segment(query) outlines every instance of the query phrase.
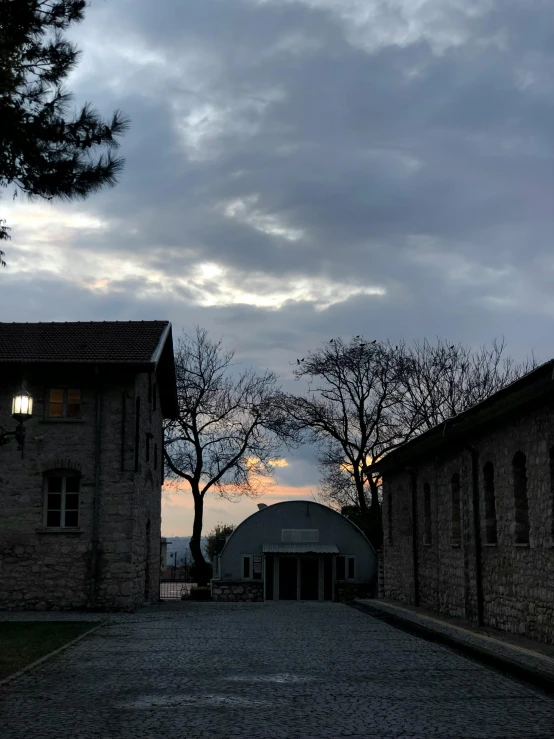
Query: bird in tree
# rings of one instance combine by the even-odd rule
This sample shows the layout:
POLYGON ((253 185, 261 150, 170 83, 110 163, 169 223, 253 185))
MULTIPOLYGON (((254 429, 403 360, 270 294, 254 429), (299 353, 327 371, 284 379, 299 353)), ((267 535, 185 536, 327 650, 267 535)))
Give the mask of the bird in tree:
MULTIPOLYGON (((119 144, 118 138, 128 129, 129 121, 119 110, 108 120, 103 120, 88 102, 74 114, 68 110, 72 97, 63 87, 64 81, 79 61, 80 51, 62 35, 71 25, 83 21, 86 0, 0 0, 0 187, 14 186, 16 194, 19 190, 31 197, 70 199, 83 198, 103 187, 114 186, 125 161, 113 155, 119 144)), ((0 240, 10 238, 9 229, 3 219, 0 223, 0 240)))

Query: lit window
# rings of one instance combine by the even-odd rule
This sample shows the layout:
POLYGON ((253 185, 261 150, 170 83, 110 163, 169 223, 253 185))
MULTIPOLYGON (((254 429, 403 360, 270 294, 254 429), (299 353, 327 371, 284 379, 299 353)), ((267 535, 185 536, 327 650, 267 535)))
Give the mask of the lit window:
POLYGON ((79 493, 80 481, 78 475, 47 475, 46 480, 46 503, 45 522, 47 528, 76 528, 79 524, 79 493))
POLYGON ((50 418, 79 418, 81 414, 81 393, 79 389, 58 388, 56 389, 50 389, 49 398, 49 409, 48 413, 50 418))

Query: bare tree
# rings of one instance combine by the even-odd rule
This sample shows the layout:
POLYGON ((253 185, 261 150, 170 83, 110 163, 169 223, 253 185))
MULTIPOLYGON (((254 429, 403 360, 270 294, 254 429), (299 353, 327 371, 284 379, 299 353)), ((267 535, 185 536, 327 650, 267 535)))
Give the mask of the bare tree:
POLYGON ((414 430, 405 423, 399 404, 402 393, 403 373, 399 371, 398 357, 402 355, 403 347, 393 346, 390 342, 368 341, 358 336, 347 343, 339 337, 330 341, 321 349, 310 353, 297 364, 295 375, 298 380, 303 378, 309 380, 306 396, 289 396, 288 409, 301 431, 319 447, 319 460, 324 473, 323 492, 325 497, 341 505, 357 505, 362 512, 367 512, 369 499, 371 507, 378 507, 378 477, 368 469, 370 464, 405 441, 414 430))
POLYGON ((494 339, 490 347, 482 346, 475 350, 460 344, 451 344, 438 338, 433 346, 429 341, 415 342, 413 346, 406 350, 401 362, 402 384, 404 389, 402 401, 403 412, 408 423, 414 427, 416 434, 440 424, 482 401, 536 367, 537 363, 533 356, 520 364, 505 355, 506 341, 494 339))
POLYGON ((322 475, 320 494, 327 502, 342 508, 356 507, 367 521, 369 505, 375 520, 379 520, 380 480, 371 463, 420 433, 454 416, 512 382, 536 365, 535 359, 519 364, 504 356, 505 341, 494 341, 491 348, 470 349, 460 344, 452 345, 439 339, 434 346, 426 340, 409 347, 403 342, 394 346, 389 342, 367 341, 360 336, 347 342, 339 338, 330 340, 323 348, 297 360, 296 378, 309 380, 305 396, 288 396, 288 407, 300 430, 319 447, 319 459, 322 475))
POLYGON ((264 481, 273 474, 272 460, 281 452, 284 443, 291 440, 291 425, 284 414, 276 375, 269 370, 259 375, 250 368, 238 373, 233 362, 234 352, 223 350, 221 341, 211 342, 206 331, 197 327, 195 337, 185 336, 179 340, 176 353, 176 371, 179 408, 179 419, 166 423, 164 455, 171 475, 187 482, 194 500, 194 521, 190 549, 196 566, 199 584, 207 584, 207 569, 201 546, 204 500, 208 491, 230 499, 243 495, 254 496, 263 491, 264 481))

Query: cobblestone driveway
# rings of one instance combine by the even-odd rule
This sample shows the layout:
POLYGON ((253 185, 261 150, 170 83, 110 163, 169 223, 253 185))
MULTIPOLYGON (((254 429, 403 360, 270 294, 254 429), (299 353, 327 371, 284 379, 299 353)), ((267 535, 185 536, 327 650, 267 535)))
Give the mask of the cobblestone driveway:
POLYGON ((418 639, 344 605, 311 603, 244 604, 169 603, 131 615, 117 616, 109 625, 62 654, 0 689, 0 738, 5 739, 182 739, 273 738, 302 739, 391 737, 397 739, 443 737, 482 737, 504 739, 551 739, 554 733, 554 701, 537 691, 468 660, 443 647, 418 639))

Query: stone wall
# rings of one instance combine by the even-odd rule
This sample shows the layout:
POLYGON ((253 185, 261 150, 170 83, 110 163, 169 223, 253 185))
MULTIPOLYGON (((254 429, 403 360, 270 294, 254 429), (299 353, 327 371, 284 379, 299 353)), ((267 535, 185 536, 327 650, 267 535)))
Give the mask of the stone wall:
POLYGON ((243 601, 258 602, 263 601, 263 582, 233 582, 218 580, 220 581, 212 580, 211 584, 212 600, 217 601, 243 601))
MULTIPOLYGON (((548 407, 532 410, 504 422, 499 428, 476 434, 471 443, 476 450, 479 476, 479 510, 484 623, 509 632, 524 634, 533 639, 554 643, 554 542, 552 538, 554 509, 553 484, 549 451, 554 445, 554 409, 550 400, 548 407), (530 533, 529 544, 516 544, 515 539, 515 505, 512 460, 517 450, 526 454, 530 533), (483 468, 487 461, 494 465, 497 535, 497 544, 486 543, 483 468)), ((472 478, 472 459, 469 451, 460 447, 411 467, 416 477, 417 501, 416 518, 419 604, 455 616, 477 621, 478 607, 472 478), (460 474, 461 539, 459 544, 453 542, 452 498, 451 481, 454 474, 460 474), (425 515, 423 489, 424 482, 429 482, 431 490, 431 543, 427 546, 423 541, 425 515)), ((384 506, 385 597, 407 603, 414 603, 415 592, 412 530, 411 474, 406 470, 383 474, 384 506), (388 540, 389 495, 392 495, 392 544, 388 540)))
MULTIPOLYGON (((26 440, 23 460, 14 440, 0 448, 0 504, 3 514, 0 520, 0 609, 68 609, 89 607, 131 609, 147 600, 157 600, 159 591, 159 554, 162 460, 161 445, 162 422, 158 396, 156 412, 148 401, 148 375, 117 374, 112 370, 101 370, 101 448, 97 574, 94 603, 92 599, 93 519, 95 486, 96 412, 95 379, 89 367, 76 369, 41 370, 35 374, 27 371, 26 384, 34 399, 34 417, 26 423, 26 440), (44 472, 56 469, 71 469, 80 472, 79 531, 50 531, 44 526, 44 472), (69 420, 55 420, 46 418, 47 389, 64 385, 81 387, 81 418, 69 420), (135 435, 135 395, 138 391, 142 395, 138 469, 135 473, 134 445, 135 435), (150 521, 149 571, 148 590, 146 594, 146 522, 150 521), (152 433, 150 461, 146 462, 145 446, 146 433, 152 433), (158 444, 157 470, 153 468, 154 441, 158 444)), ((0 389, 0 425, 10 429, 16 424, 10 417, 12 393, 20 388, 21 376, 6 377, 0 389)))

